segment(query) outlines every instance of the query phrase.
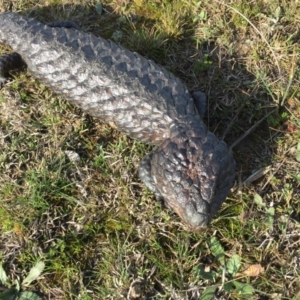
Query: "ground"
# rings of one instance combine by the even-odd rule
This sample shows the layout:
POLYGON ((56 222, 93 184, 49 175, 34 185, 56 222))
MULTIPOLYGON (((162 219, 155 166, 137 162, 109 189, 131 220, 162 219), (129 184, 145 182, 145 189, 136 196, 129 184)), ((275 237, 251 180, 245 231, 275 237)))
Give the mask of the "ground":
MULTIPOLYGON (((161 64, 181 79, 191 91, 204 91, 208 99, 205 122, 212 132, 232 146, 237 163, 235 183, 219 213, 208 228, 200 234, 188 231, 175 214, 161 205, 140 181, 137 172, 140 161, 152 148, 129 138, 72 106, 25 71, 17 74, 0 91, 0 260, 10 281, 25 278, 31 267, 41 260, 46 265, 40 277, 22 290, 31 291, 43 299, 271 299, 300 299, 300 91, 299 87, 300 63, 300 33, 299 1, 225 1, 159 0, 67 1, 8 1, 0 3, 2 12, 11 9, 46 22, 63 19, 73 20, 84 30, 115 41, 161 64)), ((10 288, 8 281, 0 286, 0 292, 10 288)), ((1 54, 11 50, 2 45, 1 54)))

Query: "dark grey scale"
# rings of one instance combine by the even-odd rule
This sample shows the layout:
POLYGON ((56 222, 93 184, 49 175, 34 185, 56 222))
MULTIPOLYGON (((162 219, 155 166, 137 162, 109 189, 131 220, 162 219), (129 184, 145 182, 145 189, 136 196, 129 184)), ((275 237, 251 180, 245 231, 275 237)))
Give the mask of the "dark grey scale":
POLYGON ((225 200, 234 179, 235 163, 231 151, 224 142, 217 139, 214 134, 208 131, 202 120, 205 110, 206 97, 202 92, 190 93, 182 82, 167 70, 151 61, 112 42, 81 31, 77 25, 68 21, 53 22, 47 25, 42 24, 36 20, 11 12, 0 13, 0 42, 9 45, 15 52, 0 58, 0 83, 4 83, 11 70, 20 70, 26 65, 34 76, 78 107, 105 122, 114 122, 120 130, 132 137, 155 146, 154 150, 141 161, 139 172, 141 179, 159 200, 163 199, 167 206, 173 209, 192 230, 199 230, 207 225, 225 200))
POLYGON ((57 21, 52 22, 48 23, 47 22, 47 26, 52 27, 62 27, 71 29, 72 28, 78 30, 80 30, 80 28, 75 22, 68 20, 59 20, 57 21))
POLYGON ((207 101, 206 96, 205 94, 199 91, 197 91, 192 94, 194 101, 196 107, 201 118, 203 118, 204 115, 206 110, 206 105, 207 101))
POLYGON ((10 76, 10 72, 13 71, 19 71, 25 68, 26 68, 26 64, 18 53, 14 52, 13 53, 7 54, 0 57, 0 86, 1 86, 5 83, 6 83, 10 76))

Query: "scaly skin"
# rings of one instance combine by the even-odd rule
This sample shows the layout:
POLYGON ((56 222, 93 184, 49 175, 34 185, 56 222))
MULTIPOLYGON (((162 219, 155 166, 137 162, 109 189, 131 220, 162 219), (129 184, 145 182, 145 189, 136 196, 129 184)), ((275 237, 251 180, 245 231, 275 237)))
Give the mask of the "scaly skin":
MULTIPOLYGON (((119 130, 136 139, 156 146, 155 150, 144 158, 140 166, 140 177, 151 190, 180 216, 191 229, 198 230, 206 226, 224 201, 233 182, 235 163, 231 152, 223 141, 219 141, 214 134, 207 130, 198 112, 202 103, 195 101, 184 84, 180 80, 160 66, 114 43, 73 28, 60 27, 56 22, 49 26, 12 12, 0 13, 0 42, 10 45, 14 51, 20 55, 33 75, 46 85, 89 114, 107 123, 114 122, 119 130)), ((3 71, 6 67, 7 58, 0 61, 3 71)))

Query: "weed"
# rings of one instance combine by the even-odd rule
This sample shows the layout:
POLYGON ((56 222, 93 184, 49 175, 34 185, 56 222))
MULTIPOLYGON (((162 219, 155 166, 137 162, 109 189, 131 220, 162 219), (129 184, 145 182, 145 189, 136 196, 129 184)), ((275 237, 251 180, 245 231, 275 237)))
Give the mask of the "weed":
MULTIPOLYGON (((267 298, 281 297, 296 300, 299 295, 299 233, 300 207, 299 188, 300 134, 299 73, 299 1, 264 1, 232 1, 106 0, 99 2, 58 0, 52 1, 39 1, 38 7, 29 1, 14 1, 12 10, 31 14, 44 22, 70 18, 85 30, 107 38, 116 38, 118 43, 160 63, 186 83, 188 90, 205 92, 208 100, 204 121, 213 132, 232 146, 237 163, 235 184, 230 195, 212 224, 200 234, 188 231, 174 214, 154 199, 153 194, 137 179, 139 161, 153 149, 129 138, 81 112, 52 92, 28 73, 14 74, 13 80, 2 88, 0 98, 0 250, 4 266, 10 266, 8 289, 13 289, 14 279, 24 277, 23 266, 31 266, 36 257, 43 257, 47 262, 47 272, 30 284, 30 291, 39 291, 47 299, 209 299, 219 296, 224 299, 267 298)), ((22 285, 15 293, 27 292, 22 285)), ((1 47, 2 54, 10 50, 6 47, 1 47)), ((2 2, 3 10, 12 9, 2 2)))
POLYGON ((41 298, 35 293, 27 291, 22 291, 22 287, 25 287, 31 284, 31 282, 35 281, 40 276, 44 269, 45 265, 44 263, 40 261, 33 267, 30 269, 29 273, 25 279, 20 282, 19 280, 14 280, 14 282, 11 282, 5 272, 1 264, 0 265, 0 280, 2 284, 8 287, 8 290, 0 293, 0 298, 4 300, 10 300, 14 299, 23 300, 39 300, 43 299, 41 298))
MULTIPOLYGON (((241 267, 241 257, 237 254, 233 254, 227 262, 225 259, 225 252, 223 248, 217 238, 213 236, 210 240, 210 249, 212 254, 217 260, 221 265, 217 271, 211 270, 209 268, 202 265, 199 269, 199 275, 202 279, 207 280, 212 284, 204 290, 200 298, 202 300, 209 299, 213 299, 218 289, 219 294, 223 289, 226 293, 230 293, 237 296, 241 299, 247 299, 250 297, 254 296, 254 289, 251 285, 247 283, 243 283, 239 281, 234 279, 241 267), (214 283, 219 279, 222 279, 222 284, 219 286, 214 283)), ((263 270, 262 266, 256 265, 246 271, 248 276, 255 274, 254 276, 258 276, 263 270)))
POLYGON ((129 48, 134 50, 150 58, 158 60, 163 59, 165 55, 164 50, 164 45, 168 38, 162 32, 159 28, 153 27, 150 30, 143 25, 138 28, 132 24, 132 30, 128 33, 128 37, 127 44, 129 48))

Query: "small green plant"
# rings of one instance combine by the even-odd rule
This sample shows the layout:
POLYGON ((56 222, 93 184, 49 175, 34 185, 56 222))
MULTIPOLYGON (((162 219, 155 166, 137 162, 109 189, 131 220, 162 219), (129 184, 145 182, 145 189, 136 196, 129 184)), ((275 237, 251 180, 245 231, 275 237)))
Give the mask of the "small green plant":
POLYGON ((159 60, 165 57, 165 45, 169 38, 161 30, 159 26, 154 27, 154 26, 150 27, 150 28, 145 25, 137 27, 130 21, 131 30, 127 32, 127 44, 129 48, 134 50, 142 54, 147 56, 148 58, 153 59, 159 60))
POLYGON ((8 288, 5 292, 1 292, 0 295, 0 299, 5 300, 40 300, 41 298, 36 294, 32 292, 28 291, 22 291, 22 287, 25 287, 38 278, 44 269, 45 265, 44 262, 39 261, 41 262, 37 262, 35 266, 31 268, 28 275, 25 279, 21 281, 16 279, 12 282, 8 277, 6 273, 3 268, 2 264, 0 264, 0 282, 8 288))
POLYGON ((297 147, 296 159, 299 163, 300 161, 300 142, 298 142, 297 147))
POLYGON ((201 72, 206 71, 211 67, 213 63, 210 59, 209 55, 208 54, 204 54, 203 59, 203 60, 196 62, 196 64, 194 66, 194 70, 197 71, 201 72))
POLYGON ((238 272, 241 266, 241 258, 238 254, 233 254, 230 259, 226 261, 225 257, 225 253, 224 249, 218 240, 214 235, 209 241, 209 245, 212 255, 217 259, 220 264, 218 271, 212 270, 208 270, 202 265, 199 270, 199 275, 202 279, 210 281, 215 283, 218 278, 222 278, 222 282, 221 286, 216 284, 214 284, 206 288, 202 294, 200 300, 209 300, 214 299, 214 296, 217 290, 223 290, 228 293, 234 294, 238 294, 240 298, 248 298, 254 295, 254 288, 249 284, 240 282, 234 279, 238 272))
POLYGON ((268 208, 266 203, 264 202, 262 198, 259 194, 255 194, 254 197, 254 201, 258 206, 258 207, 262 208, 265 212, 266 216, 264 224, 265 224, 268 229, 271 228, 274 222, 274 220, 275 210, 273 206, 272 206, 268 208))

